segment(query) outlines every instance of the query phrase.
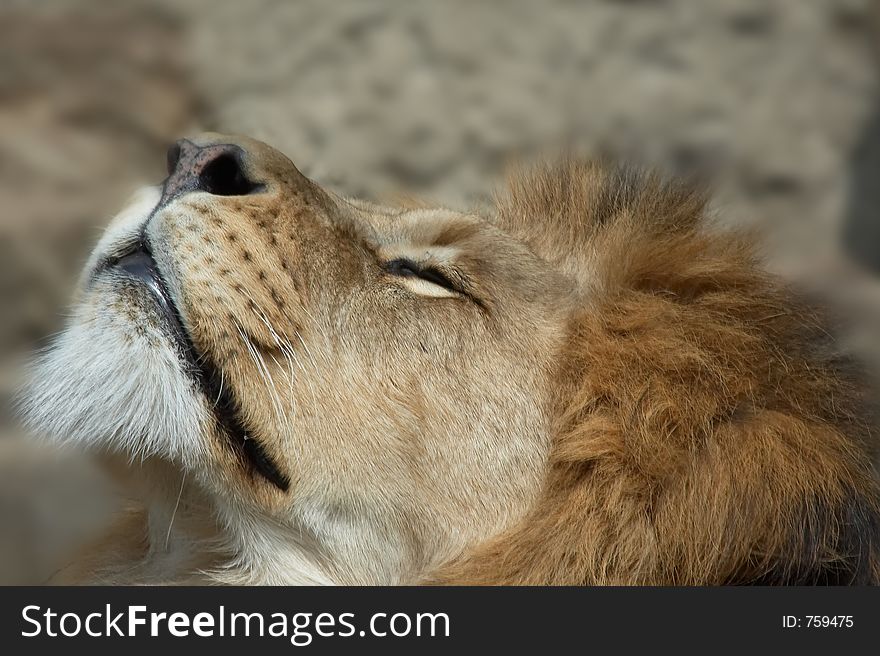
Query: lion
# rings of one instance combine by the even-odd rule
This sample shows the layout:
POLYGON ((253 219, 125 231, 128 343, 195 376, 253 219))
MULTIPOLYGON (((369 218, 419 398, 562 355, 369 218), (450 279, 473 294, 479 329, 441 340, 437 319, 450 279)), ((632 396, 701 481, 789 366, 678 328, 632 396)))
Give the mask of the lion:
POLYGON ((880 497, 871 432, 874 410, 859 368, 840 348, 824 313, 763 266, 752 237, 712 225, 701 192, 659 176, 572 157, 516 172, 487 217, 432 207, 391 207, 342 197, 304 177, 285 155, 251 138, 205 134, 177 142, 168 153, 168 177, 161 186, 143 189, 110 224, 85 267, 70 323, 36 363, 23 408, 28 426, 58 443, 97 452, 138 500, 109 533, 59 574, 57 581, 99 583, 618 585, 867 584, 880 580, 880 497))

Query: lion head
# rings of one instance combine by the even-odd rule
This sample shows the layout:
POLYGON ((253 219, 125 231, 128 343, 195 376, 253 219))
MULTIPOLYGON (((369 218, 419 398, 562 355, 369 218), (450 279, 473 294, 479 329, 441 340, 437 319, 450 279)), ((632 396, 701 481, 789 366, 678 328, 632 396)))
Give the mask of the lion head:
MULTIPOLYGON (((202 571, 217 580, 244 583, 599 583, 868 582, 878 578, 880 513, 862 392, 819 317, 757 264, 749 240, 704 226, 702 198, 685 188, 597 164, 569 161, 517 176, 489 218, 442 209, 390 207, 343 198, 305 178, 284 155, 252 139, 209 134, 180 141, 169 152, 169 176, 161 187, 144 189, 106 230, 84 272, 70 325, 39 360, 24 407, 31 426, 64 442, 123 457, 115 466, 146 489, 147 512, 110 550, 146 579, 172 580, 202 571)), ((113 576, 113 558, 89 566, 91 576, 113 576)))

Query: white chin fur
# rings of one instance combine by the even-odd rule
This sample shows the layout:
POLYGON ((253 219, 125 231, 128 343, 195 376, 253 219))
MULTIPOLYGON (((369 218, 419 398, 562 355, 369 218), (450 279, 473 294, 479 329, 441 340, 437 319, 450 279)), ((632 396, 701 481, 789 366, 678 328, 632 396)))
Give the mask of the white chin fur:
POLYGON ((204 457, 201 432, 206 420, 206 406, 194 383, 182 369, 178 353, 160 328, 151 322, 144 311, 121 314, 101 303, 99 308, 87 303, 79 308, 70 327, 61 334, 51 348, 37 359, 21 403, 24 419, 28 427, 62 445, 75 445, 128 454, 132 460, 159 455, 189 468, 204 457))

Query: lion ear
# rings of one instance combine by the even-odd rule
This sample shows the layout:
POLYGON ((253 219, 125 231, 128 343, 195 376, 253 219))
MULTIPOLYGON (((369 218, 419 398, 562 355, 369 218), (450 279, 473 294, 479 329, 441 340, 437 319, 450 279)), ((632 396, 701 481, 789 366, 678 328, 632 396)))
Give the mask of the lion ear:
POLYGON ((629 237, 667 236, 692 230, 701 218, 706 202, 706 195, 694 185, 671 181, 635 168, 622 167, 605 161, 569 158, 544 165, 514 168, 508 172, 507 183, 495 196, 495 218, 502 228, 530 246, 535 253, 578 282, 588 286, 594 282, 595 272, 612 252, 627 251, 629 237))
POLYGON ((556 381, 555 427, 545 487, 529 516, 437 574, 437 580, 460 583, 599 584, 867 583, 880 581, 880 490, 871 465, 860 388, 835 355, 828 333, 811 308, 801 305, 771 277, 756 267, 747 239, 693 229, 662 235, 637 229, 639 222, 629 221, 608 232, 601 281, 588 307, 572 318, 556 381))

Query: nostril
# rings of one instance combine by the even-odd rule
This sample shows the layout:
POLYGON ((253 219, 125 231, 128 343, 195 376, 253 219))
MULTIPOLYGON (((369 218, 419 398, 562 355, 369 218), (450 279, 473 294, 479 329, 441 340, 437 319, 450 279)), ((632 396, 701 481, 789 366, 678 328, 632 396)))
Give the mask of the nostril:
POLYGON ((243 164, 246 160, 247 154, 242 148, 233 144, 211 144, 201 146, 187 139, 181 139, 174 144, 167 150, 167 166, 170 174, 163 184, 163 204, 172 199, 197 190, 220 196, 241 196, 263 191, 266 185, 251 180, 245 172, 243 164))
POLYGON ((225 152, 214 159, 206 165, 199 175, 198 188, 211 194, 225 196, 246 195, 260 190, 262 186, 249 180, 243 172, 235 155, 225 152))
POLYGON ((180 142, 176 142, 168 149, 166 157, 167 171, 169 175, 173 174, 180 159, 181 153, 181 147, 180 142))

